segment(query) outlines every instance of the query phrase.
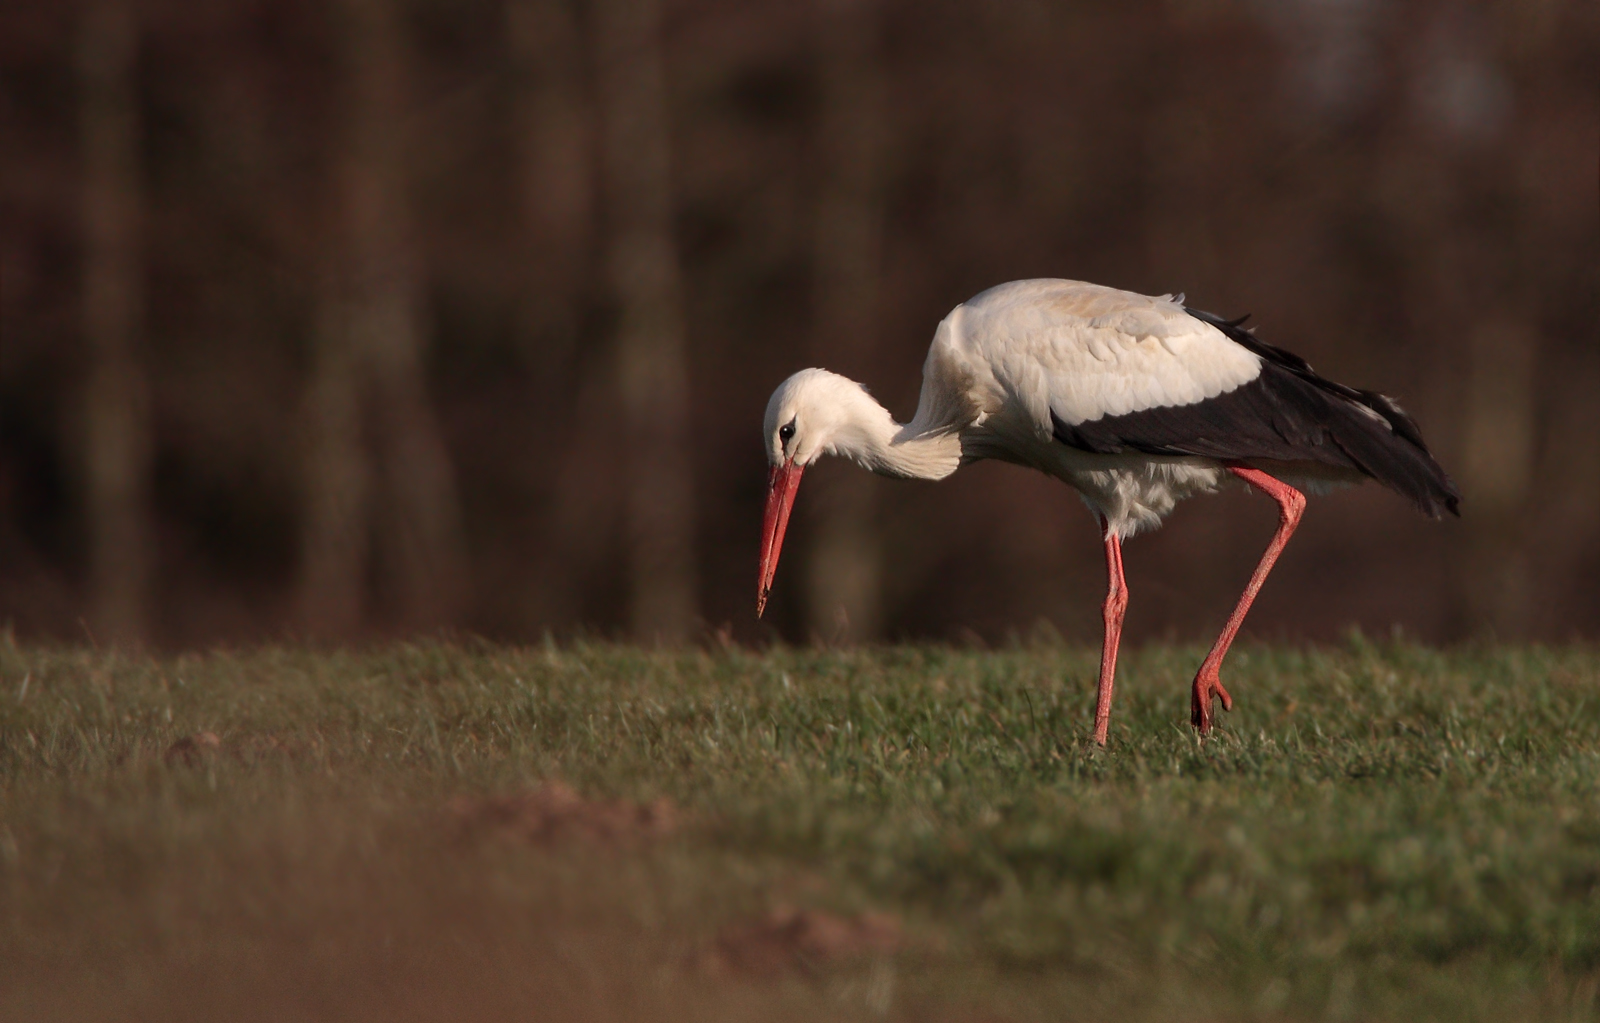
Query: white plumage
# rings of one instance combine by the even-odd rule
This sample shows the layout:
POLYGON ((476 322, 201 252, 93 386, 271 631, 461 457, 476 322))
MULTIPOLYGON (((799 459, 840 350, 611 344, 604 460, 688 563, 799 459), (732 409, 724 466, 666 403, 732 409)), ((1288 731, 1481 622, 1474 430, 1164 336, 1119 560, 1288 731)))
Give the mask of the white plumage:
POLYGON ((1215 673, 1251 599, 1296 524, 1304 500, 1295 486, 1318 490, 1371 477, 1399 490, 1430 514, 1455 509, 1455 488, 1425 449, 1414 424, 1392 400, 1321 379, 1298 357, 1263 343, 1233 323, 1184 307, 1182 296, 1151 297, 1072 280, 1029 280, 999 285, 958 306, 939 324, 924 365, 922 391, 914 418, 902 426, 857 383, 822 369, 801 370, 778 387, 768 404, 764 426, 771 472, 757 613, 765 603, 800 473, 822 454, 840 455, 884 476, 941 479, 963 463, 989 457, 1035 468, 1074 486, 1103 525, 1110 583, 1096 738, 1105 741, 1117 641, 1127 594, 1121 580, 1121 540, 1157 525, 1177 502, 1237 477, 1273 496, 1282 510, 1280 529, 1230 623, 1196 678, 1192 719, 1203 730, 1210 725, 1210 696, 1230 702, 1215 673))
POLYGON ((1074 281, 1030 280, 997 286, 958 306, 938 327, 929 356, 930 367, 936 360, 957 363, 976 375, 988 371, 986 399, 1025 406, 1044 437, 1052 433, 1051 413, 1071 424, 1163 406, 1187 405, 1231 390, 1259 376, 1261 360, 1210 325, 1184 312, 1181 296, 1150 297, 1074 281))
POLYGON ((965 426, 963 449, 968 459, 995 458, 1033 467, 1073 485, 1120 539, 1154 527, 1185 497, 1214 490, 1225 473, 1213 460, 1189 457, 1113 456, 1081 453, 1054 440, 1054 417, 1070 425, 1162 407, 1190 405, 1232 390, 1260 376, 1261 359, 1183 309, 1180 296, 1150 297, 1076 281, 1031 279, 998 286, 957 307, 938 327, 924 369, 924 391, 966 386, 967 401, 985 414, 965 426))

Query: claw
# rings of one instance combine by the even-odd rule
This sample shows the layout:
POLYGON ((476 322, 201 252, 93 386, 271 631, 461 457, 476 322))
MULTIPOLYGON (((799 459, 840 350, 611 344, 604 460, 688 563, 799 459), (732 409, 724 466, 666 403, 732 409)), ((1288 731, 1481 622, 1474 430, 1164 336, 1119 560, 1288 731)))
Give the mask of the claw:
POLYGON ((1192 691, 1191 712, 1191 724, 1203 735, 1210 731, 1213 721, 1213 699, 1220 698, 1224 711, 1232 711, 1232 698, 1216 677, 1196 676, 1192 691))

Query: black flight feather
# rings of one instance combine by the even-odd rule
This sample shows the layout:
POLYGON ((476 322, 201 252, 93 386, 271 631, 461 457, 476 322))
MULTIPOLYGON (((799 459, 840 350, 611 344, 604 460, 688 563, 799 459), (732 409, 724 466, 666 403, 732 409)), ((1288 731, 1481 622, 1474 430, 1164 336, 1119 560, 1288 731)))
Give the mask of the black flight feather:
POLYGON ((1186 307, 1186 311, 1262 358, 1261 372, 1254 380, 1215 397, 1187 405, 1156 407, 1071 425, 1052 415, 1056 440, 1091 453, 1114 454, 1131 450, 1147 454, 1203 456, 1229 462, 1261 459, 1314 462, 1359 471, 1407 497, 1424 513, 1437 518, 1444 510, 1458 515, 1459 491, 1427 449, 1415 421, 1387 396, 1346 386, 1319 376, 1303 358, 1264 342, 1242 327, 1243 318, 1232 321, 1186 307))

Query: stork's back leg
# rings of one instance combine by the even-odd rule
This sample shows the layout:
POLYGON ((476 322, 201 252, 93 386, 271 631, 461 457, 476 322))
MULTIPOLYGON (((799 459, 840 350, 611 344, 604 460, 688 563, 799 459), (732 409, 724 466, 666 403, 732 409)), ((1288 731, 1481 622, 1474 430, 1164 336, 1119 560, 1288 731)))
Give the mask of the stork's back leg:
POLYGON ((1280 519, 1278 528, 1256 568, 1238 603, 1197 673, 1193 685, 1191 711, 1192 724, 1203 734, 1212 728, 1213 698, 1221 698, 1223 710, 1231 710, 1231 698, 1220 682, 1219 673, 1221 664, 1258 592, 1298 524, 1306 503, 1304 495, 1296 489, 1259 470, 1235 466, 1228 470, 1255 488, 1272 497, 1280 507, 1280 519))

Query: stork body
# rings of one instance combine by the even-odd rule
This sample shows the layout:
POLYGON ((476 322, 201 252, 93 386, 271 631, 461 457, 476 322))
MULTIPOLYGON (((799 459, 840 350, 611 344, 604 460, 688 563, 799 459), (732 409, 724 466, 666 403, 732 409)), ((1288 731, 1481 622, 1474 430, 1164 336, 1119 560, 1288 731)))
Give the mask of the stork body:
POLYGON ((1213 699, 1232 705, 1219 677, 1220 664, 1256 593, 1300 519, 1304 495, 1373 478, 1403 495, 1429 516, 1456 510, 1459 493, 1425 446, 1416 425, 1390 398, 1326 381, 1297 356, 1259 341, 1235 323, 1184 307, 1181 296, 1150 297, 1071 280, 1026 280, 997 286, 956 307, 939 325, 926 360, 918 408, 910 423, 899 424, 857 383, 822 369, 801 370, 778 387, 766 410, 765 431, 771 467, 757 611, 765 605, 801 472, 823 454, 841 455, 880 475, 940 480, 965 463, 989 457, 1037 469, 1075 488, 1100 522, 1109 574, 1094 739, 1106 742, 1118 644, 1128 596, 1122 570, 1121 541, 1159 524, 1178 502, 1236 478, 1272 496, 1280 508, 1280 525, 1245 592, 1193 681, 1191 719, 1202 732, 1210 730, 1213 699))

